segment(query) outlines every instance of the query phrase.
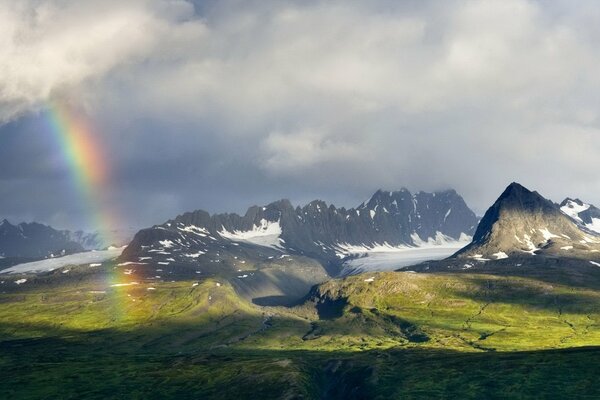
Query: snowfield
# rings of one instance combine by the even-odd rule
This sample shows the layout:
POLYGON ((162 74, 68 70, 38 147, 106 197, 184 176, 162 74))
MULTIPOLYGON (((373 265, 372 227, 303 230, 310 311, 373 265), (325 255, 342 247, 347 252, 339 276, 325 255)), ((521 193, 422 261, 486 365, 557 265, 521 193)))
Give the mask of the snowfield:
POLYGON ((121 254, 125 247, 118 248, 110 248, 107 250, 82 252, 62 257, 53 258, 32 262, 15 265, 7 269, 0 271, 0 273, 25 273, 50 271, 68 266, 87 264, 97 266, 103 262, 116 258, 121 254))
POLYGON ((262 219, 259 225, 255 225, 252 230, 246 231, 236 231, 230 232, 224 229, 218 233, 223 237, 232 241, 244 242, 267 247, 280 248, 280 235, 283 233, 279 221, 267 221, 266 219, 262 219))
POLYGON ((581 224, 586 228, 597 233, 600 233, 600 219, 596 218, 591 218, 591 223, 584 223, 580 217, 579 218, 579 213, 583 212, 587 210, 591 207, 589 204, 578 204, 571 200, 566 203, 566 205, 560 208, 563 213, 567 215, 581 224))
POLYGON ((355 254, 355 258, 351 258, 344 261, 341 275, 344 276, 366 272, 389 271, 410 266, 426 261, 443 259, 450 256, 470 242, 470 238, 466 235, 456 242, 447 239, 435 241, 430 239, 428 242, 421 241, 420 246, 416 247, 400 246, 402 247, 391 247, 381 246, 370 249, 361 248, 362 251, 355 254))

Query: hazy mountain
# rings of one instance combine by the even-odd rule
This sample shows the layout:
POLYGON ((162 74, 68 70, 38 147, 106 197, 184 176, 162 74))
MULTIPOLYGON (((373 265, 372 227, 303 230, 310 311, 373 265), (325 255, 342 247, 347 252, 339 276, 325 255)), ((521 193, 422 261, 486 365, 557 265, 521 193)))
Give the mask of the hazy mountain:
POLYGON ((14 225, 5 219, 0 224, 0 256, 8 258, 42 258, 63 255, 83 251, 84 247, 76 241, 72 240, 69 232, 56 230, 49 226, 33 222, 31 223, 21 223, 14 225))

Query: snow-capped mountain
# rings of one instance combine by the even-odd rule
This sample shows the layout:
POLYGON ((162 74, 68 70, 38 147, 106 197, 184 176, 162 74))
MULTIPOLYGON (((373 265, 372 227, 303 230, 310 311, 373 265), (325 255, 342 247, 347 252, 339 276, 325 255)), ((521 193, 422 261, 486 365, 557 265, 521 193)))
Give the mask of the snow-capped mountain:
POLYGON ((485 260, 494 260, 506 258, 511 256, 544 255, 555 257, 577 258, 594 260, 600 258, 600 235, 583 227, 583 220, 576 222, 576 218, 585 207, 578 203, 566 201, 562 207, 545 198, 535 191, 531 191, 517 183, 511 183, 491 207, 487 210, 478 227, 471 243, 456 254, 458 257, 485 260))
POLYGON ((600 233, 600 209, 591 204, 587 204, 578 199, 574 199, 566 198, 560 205, 561 211, 573 219, 577 223, 584 228, 597 233, 600 233))
POLYGON ((233 214, 220 214, 212 215, 200 210, 183 214, 168 222, 138 232, 121 257, 122 262, 167 265, 182 265, 193 266, 230 262, 236 265, 242 262, 268 262, 278 257, 301 256, 318 260, 334 269, 340 267, 340 260, 348 256, 382 246, 389 248, 442 244, 467 238, 474 233, 478 219, 454 190, 432 193, 419 192, 413 195, 406 189, 394 192, 378 191, 367 201, 356 208, 337 208, 317 199, 302 207, 295 207, 287 200, 281 200, 263 207, 251 206, 244 216, 233 214))
POLYGON ((9 258, 27 258, 36 259, 63 255, 83 251, 84 249, 82 245, 72 239, 67 231, 59 231, 49 226, 33 222, 31 223, 21 223, 14 225, 5 219, 0 224, 0 256, 9 258))

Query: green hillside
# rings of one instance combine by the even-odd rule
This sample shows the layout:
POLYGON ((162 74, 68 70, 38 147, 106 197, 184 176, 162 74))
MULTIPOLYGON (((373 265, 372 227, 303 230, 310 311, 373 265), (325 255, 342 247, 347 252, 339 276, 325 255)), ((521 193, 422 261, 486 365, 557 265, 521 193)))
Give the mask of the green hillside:
POLYGON ((328 282, 314 289, 305 302, 295 307, 259 307, 242 298, 227 281, 214 278, 199 281, 151 282, 128 277, 115 284, 112 265, 96 273, 32 280, 0 293, 0 398, 163 398, 170 395, 185 398, 382 398, 531 398, 600 396, 600 388, 594 383, 599 372, 600 318, 600 292, 592 285, 557 284, 524 277, 458 273, 422 273, 397 272, 360 275, 328 282))

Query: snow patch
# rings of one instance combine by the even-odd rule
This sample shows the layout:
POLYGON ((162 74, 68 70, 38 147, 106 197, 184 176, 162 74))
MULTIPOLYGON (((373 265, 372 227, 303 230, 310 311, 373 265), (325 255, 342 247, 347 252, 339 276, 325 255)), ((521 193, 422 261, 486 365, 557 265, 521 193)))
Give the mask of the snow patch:
POLYGON ((107 261, 116 258, 121 254, 125 247, 121 247, 104 250, 83 252, 73 254, 66 256, 53 258, 27 263, 19 264, 2 271, 2 273, 18 273, 37 272, 50 271, 68 266, 88 264, 107 261))
POLYGON ((497 260, 504 259, 508 258, 508 255, 504 252, 501 251, 493 254, 492 255, 496 257, 497 260))
POLYGON ((444 223, 450 214, 451 214, 452 208, 449 208, 444 217, 444 223))
POLYGON ((525 244, 528 246, 529 250, 527 251, 524 250, 524 252, 529 253, 532 255, 537 255, 534 253, 540 249, 532 243, 531 238, 529 235, 525 234, 524 237, 525 244))
POLYGON ((206 237, 209 233, 207 229, 193 225, 188 225, 190 226, 181 227, 177 228, 182 231, 187 232, 198 235, 202 237, 206 237))
POLYGON ((596 266, 600 267, 600 263, 592 261, 590 261, 591 264, 596 266))
POLYGON ((545 240, 547 241, 553 238, 559 238, 559 236, 552 233, 546 228, 542 228, 544 229, 538 229, 542 234, 545 240))
POLYGON ((598 218, 591 218, 592 222, 584 225, 586 228, 595 232, 600 233, 600 219, 598 218))
POLYGON ((202 255, 206 253, 202 251, 197 251, 199 252, 193 253, 184 254, 183 256, 190 258, 197 258, 202 255))
POLYGON ((137 285, 140 283, 136 282, 132 282, 128 283, 124 283, 116 284, 109 285, 112 287, 123 287, 128 286, 137 285))
POLYGON ((245 242, 267 247, 279 248, 279 241, 282 231, 279 220, 277 221, 268 221, 263 218, 258 225, 254 225, 252 229, 247 231, 239 231, 237 230, 230 232, 224 229, 218 233, 223 237, 232 241, 245 242))
POLYGON ((592 206, 588 204, 579 204, 571 200, 569 200, 566 205, 560 208, 562 212, 573 219, 586 228, 590 230, 595 232, 600 233, 600 219, 596 218, 591 218, 591 223, 584 223, 582 219, 579 216, 579 214, 589 209, 592 206))
POLYGON ((173 247, 174 243, 170 240, 166 239, 168 240, 162 240, 158 242, 164 249, 173 247))
POLYGON ((572 218, 581 223, 582 221, 578 214, 589 209, 590 205, 586 204, 581 205, 571 200, 569 200, 566 205, 560 208, 562 212, 572 218))
POLYGON ((138 262, 129 261, 127 262, 119 263, 118 266, 138 265, 145 265, 148 263, 138 262))

